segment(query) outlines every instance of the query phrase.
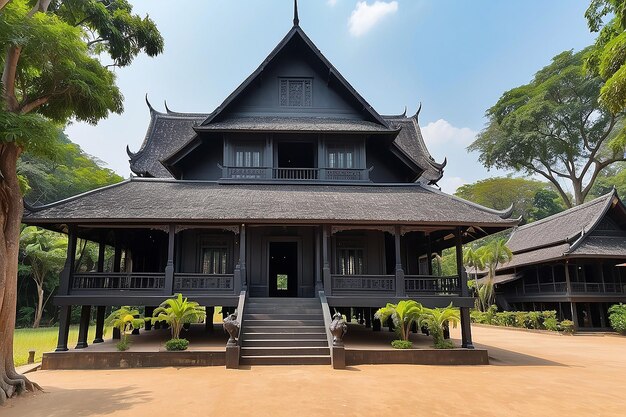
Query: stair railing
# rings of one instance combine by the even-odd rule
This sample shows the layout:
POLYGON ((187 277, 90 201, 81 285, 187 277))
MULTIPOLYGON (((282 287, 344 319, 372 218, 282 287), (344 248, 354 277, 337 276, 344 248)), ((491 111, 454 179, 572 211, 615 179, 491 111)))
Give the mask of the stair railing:
POLYGON ((344 346, 334 346, 333 341, 333 336, 330 330, 331 320, 332 318, 326 297, 324 291, 319 291, 319 296, 322 308, 325 329, 327 340, 331 355, 331 364, 334 369, 342 369, 346 367, 345 358, 345 350, 344 346))

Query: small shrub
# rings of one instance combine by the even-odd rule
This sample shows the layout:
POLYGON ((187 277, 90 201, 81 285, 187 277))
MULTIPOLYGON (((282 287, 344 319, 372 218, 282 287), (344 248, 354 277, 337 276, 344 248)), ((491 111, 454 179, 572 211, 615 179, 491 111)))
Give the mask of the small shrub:
POLYGON ((450 340, 442 339, 435 342, 434 347, 437 349, 450 349, 454 348, 454 347, 453 343, 450 340))
POLYGON ((406 340, 393 340, 391 343, 392 347, 396 349, 409 349, 413 347, 413 343, 410 341, 406 340))
POLYGON ((527 328, 527 324, 528 314, 527 312, 519 311, 514 313, 514 326, 520 328, 527 328))
POLYGON ((622 334, 626 334, 626 304, 620 303, 612 306, 608 309, 609 315, 609 320, 613 329, 617 332, 622 334))
POLYGON ((129 343, 127 339, 121 339, 116 345, 117 350, 120 351, 125 351, 129 349, 130 347, 130 341, 129 343))
POLYGON ((493 324, 495 317, 497 313, 497 306, 495 305, 491 305, 485 313, 485 319, 487 324, 493 324))
POLYGON ((543 325, 546 330, 554 331, 558 331, 558 323, 557 319, 552 317, 544 318, 543 325))
POLYGON ((169 339, 165 344, 166 350, 171 351, 183 351, 187 349, 189 344, 188 340, 186 339, 169 339))
POLYGON ((560 322, 559 326, 561 330, 564 334, 570 334, 570 335, 574 333, 574 322, 570 320, 564 320, 560 322))

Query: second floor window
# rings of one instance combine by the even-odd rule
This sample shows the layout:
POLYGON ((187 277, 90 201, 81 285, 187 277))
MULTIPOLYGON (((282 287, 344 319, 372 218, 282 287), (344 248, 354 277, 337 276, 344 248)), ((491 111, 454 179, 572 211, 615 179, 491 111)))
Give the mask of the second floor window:
POLYGON ((355 168, 355 153, 353 147, 330 147, 328 153, 328 168, 355 168))
POLYGON ((240 148, 235 149, 235 167, 261 167, 262 156, 260 150, 240 148))
POLYGON ((223 247, 206 247, 202 249, 202 274, 225 274, 227 267, 227 248, 223 247))
POLYGON ((281 107, 312 107, 312 78, 281 78, 279 81, 280 88, 279 89, 279 103, 281 107))
POLYGON ((364 273, 364 251, 360 248, 342 248, 338 250, 338 273, 342 275, 359 275, 364 273))

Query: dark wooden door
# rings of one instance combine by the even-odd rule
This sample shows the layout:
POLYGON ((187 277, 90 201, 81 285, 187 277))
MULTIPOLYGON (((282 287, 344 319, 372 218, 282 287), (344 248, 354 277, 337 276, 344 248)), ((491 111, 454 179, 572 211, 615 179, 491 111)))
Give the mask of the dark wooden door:
POLYGON ((297 297, 298 291, 297 287, 298 281, 298 242, 270 242, 269 247, 269 297, 297 297))

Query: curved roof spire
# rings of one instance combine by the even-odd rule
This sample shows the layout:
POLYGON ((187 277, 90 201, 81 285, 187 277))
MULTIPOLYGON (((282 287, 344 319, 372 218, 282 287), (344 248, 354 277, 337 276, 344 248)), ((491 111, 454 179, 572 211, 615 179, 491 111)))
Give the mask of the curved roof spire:
POLYGON ((295 26, 299 26, 298 6, 297 1, 298 0, 294 0, 294 10, 293 25, 295 26))

